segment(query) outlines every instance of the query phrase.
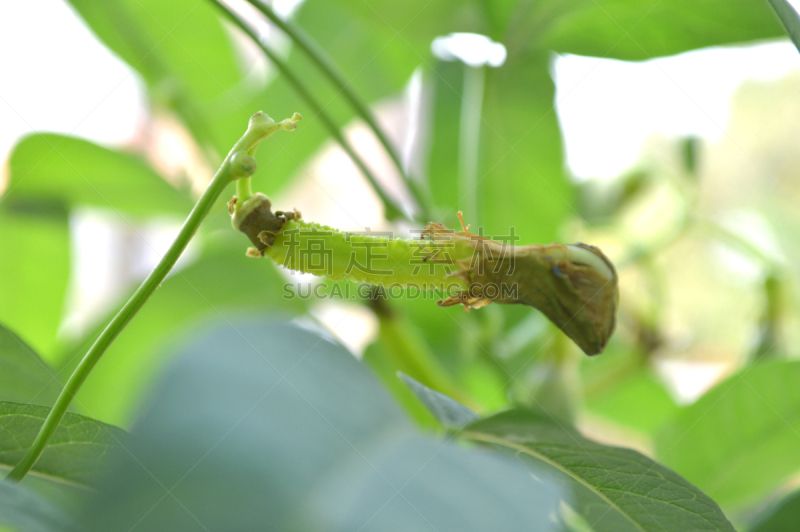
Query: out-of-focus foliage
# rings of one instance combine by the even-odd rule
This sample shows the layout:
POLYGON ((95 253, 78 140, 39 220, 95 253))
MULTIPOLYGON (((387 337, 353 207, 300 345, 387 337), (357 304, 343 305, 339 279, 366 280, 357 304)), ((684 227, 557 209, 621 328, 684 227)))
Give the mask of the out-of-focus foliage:
MULTIPOLYGON (((528 307, 492 305, 469 314, 422 297, 362 302, 378 327, 359 363, 322 336, 242 317, 269 313, 319 328, 318 300, 284 299, 283 277, 271 263, 245 258, 246 239, 228 228, 224 196, 201 229, 191 260, 168 277, 99 363, 76 398, 70 413, 38 466, 40 475, 74 483, 93 483, 96 471, 112 467, 105 454, 128 435, 97 420, 133 429, 134 445, 119 455, 100 492, 67 497, 76 515, 75 500, 90 501, 82 519, 87 529, 228 530, 233 528, 372 529, 402 528, 477 529, 605 530, 731 530, 727 519, 743 524, 799 474, 795 362, 800 281, 800 181, 797 177, 797 77, 740 90, 726 134, 713 145, 702 139, 651 139, 638 165, 614 181, 573 183, 566 169, 552 74, 553 51, 637 61, 696 49, 785 36, 780 20, 763 0, 429 1, 305 0, 288 20, 320 45, 356 93, 375 111, 406 166, 396 170, 367 148, 369 135, 349 138, 393 196, 408 197, 405 172, 436 221, 457 228, 456 211, 489 236, 517 235, 520 244, 579 240, 599 245, 617 264, 622 290, 617 332, 603 355, 584 359, 557 329, 528 307), (506 46, 503 66, 471 66, 433 56, 431 41, 454 32, 478 32, 506 46), (470 410, 484 417, 472 430, 536 458, 531 480, 528 461, 503 457, 495 447, 467 449, 423 435, 410 423, 457 438, 470 410), (673 376, 695 375, 705 367, 730 377, 687 407, 673 376), (173 365, 153 397, 145 396, 166 363, 173 365), (554 466, 574 480, 566 483, 544 473, 554 466), (201 336, 197 328, 213 320, 215 331, 201 336), (395 376, 406 372, 413 392, 395 376), (634 447, 652 458, 605 443, 634 447), (409 93, 420 101, 403 107, 409 93), (516 414, 494 414, 514 405, 516 414)), ((49 132, 26 137, 13 149, 0 202, 0 373, 0 422, 0 467, 11 467, 32 440, 44 415, 52 397, 122 302, 111 301, 85 330, 65 331, 69 294, 75 293, 75 231, 70 229, 79 209, 100 209, 122 223, 116 235, 149 248, 147 222, 184 219, 193 202, 185 176, 162 176, 145 140, 117 150, 49 132)), ((259 108, 275 117, 305 114, 298 130, 260 147, 254 187, 273 196, 298 187, 321 188, 310 167, 333 144, 319 117, 304 111, 308 104, 212 2, 69 1, 100 41, 137 72, 146 86, 150 117, 143 138, 173 120, 201 168, 215 168, 259 108)), ((356 112, 307 56, 244 2, 231 2, 321 103, 327 116, 342 128, 353 125, 356 112)), ((37 493, 0 486, 0 524, 24 530, 58 530, 60 517, 45 503, 64 488, 57 484, 37 493)), ((794 510, 791 501, 756 530, 769 529, 794 510)), ((138 274, 120 281, 118 293, 131 293, 138 274)), ((407 237, 407 226, 381 224, 407 237)), ((336 196, 323 189, 324 201, 338 205, 336 196)), ((327 223, 304 209, 306 219, 327 223)))
POLYGON ((800 521, 800 494, 794 493, 780 502, 780 504, 775 506, 764 512, 765 515, 758 519, 751 532, 789 532, 795 529, 800 521))
POLYGON ((1 482, 0 487, 0 527, 7 526, 12 528, 0 528, 0 530, 23 530, 29 532, 46 532, 74 530, 73 525, 67 517, 44 498, 22 486, 1 482))
POLYGON ((675 419, 664 428, 657 440, 657 455, 663 462, 681 473, 720 503, 729 507, 740 507, 768 493, 800 468, 800 459, 795 452, 800 426, 800 389, 795 385, 800 375, 800 361, 767 363, 746 368, 730 377, 694 404, 682 410, 675 419))
POLYGON ((234 330, 224 321, 190 341, 174 367, 162 379, 149 407, 134 427, 129 451, 136 461, 124 457, 121 465, 109 475, 102 490, 94 495, 82 518, 83 530, 118 530, 141 526, 148 530, 191 530, 199 525, 208 530, 372 530, 433 528, 467 530, 512 529, 520 522, 532 530, 550 530, 562 487, 539 468, 534 476, 515 460, 477 449, 469 450, 419 434, 370 373, 343 348, 295 326, 262 319, 239 320, 234 330))

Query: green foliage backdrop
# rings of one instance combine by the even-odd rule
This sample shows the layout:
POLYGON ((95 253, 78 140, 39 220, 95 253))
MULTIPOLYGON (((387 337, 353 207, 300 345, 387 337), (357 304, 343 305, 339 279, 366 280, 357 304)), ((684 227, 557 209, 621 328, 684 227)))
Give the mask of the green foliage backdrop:
MULTIPOLYGON (((523 244, 586 238, 609 244, 623 283, 618 332, 600 358, 585 359, 554 326, 528 307, 496 305, 468 313, 416 298, 351 302, 346 312, 370 315, 378 330, 359 361, 321 330, 317 300, 285 299, 279 267, 243 256, 248 241, 229 227, 224 196, 201 227, 191 260, 168 277, 88 378, 40 461, 21 485, 0 482, 0 525, 15 530, 508 530, 601 531, 787 530, 800 520, 798 495, 789 493, 800 470, 799 368, 783 338, 797 327, 793 293, 800 271, 767 256, 736 233, 703 220, 703 173, 703 148, 687 142, 670 152, 670 163, 621 176, 603 193, 570 180, 555 103, 554 53, 640 61, 712 46, 748 43, 798 34, 796 14, 782 2, 759 0, 578 0, 426 1, 305 0, 286 22, 290 30, 313 41, 312 57, 247 2, 121 0, 116 2, 69 1, 100 42, 130 66, 145 84, 150 115, 173 120, 204 167, 217 167, 258 109, 278 119, 299 110, 305 117, 296 131, 262 146, 253 185, 273 196, 308 184, 309 163, 331 144, 354 141, 333 133, 400 99, 413 75, 422 80, 421 150, 413 164, 385 172, 368 156, 365 166, 416 201, 404 204, 412 225, 434 220, 455 228, 459 209, 488 235, 517 234, 523 244), (693 249, 697 240, 731 245, 766 267, 747 326, 763 334, 732 374, 691 405, 679 406, 658 372, 660 358, 670 354, 665 287, 683 282, 666 249, 693 249), (500 67, 474 66, 433 56, 432 40, 456 32, 477 32, 505 45, 507 57, 500 67), (666 189, 676 198, 677 227, 642 244, 619 238, 632 214, 666 189), (264 59, 260 45, 275 56, 263 74, 252 54, 264 59), (263 38, 256 44, 235 24, 238 19, 263 38), (318 66, 335 65, 339 86, 318 66)), ((71 136, 35 132, 19 141, 10 156, 0 212, 0 471, 12 468, 30 444, 63 383, 122 302, 80 334, 64 334, 67 295, 74 286, 74 216, 86 208, 99 211, 138 240, 150 220, 182 220, 195 202, 190 181, 162 175, 151 153, 102 146, 71 136)))

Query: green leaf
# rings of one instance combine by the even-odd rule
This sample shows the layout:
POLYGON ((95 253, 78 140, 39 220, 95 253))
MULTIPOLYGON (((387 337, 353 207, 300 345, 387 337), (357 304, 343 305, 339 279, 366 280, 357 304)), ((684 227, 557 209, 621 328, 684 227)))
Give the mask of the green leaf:
MULTIPOLYGON (((567 216, 577 213, 574 206, 574 192, 564 173, 560 129, 554 107, 554 84, 548 72, 549 54, 539 54, 534 56, 510 57, 502 67, 487 69, 483 117, 481 126, 482 158, 478 178, 477 194, 481 215, 477 225, 485 226, 485 235, 510 235, 511 227, 519 239, 518 244, 548 243, 557 240, 559 226, 567 216)), ((467 222, 476 223, 467 211, 465 217, 467 222)))
MULTIPOLYGON (((94 417, 122 426, 127 426, 134 407, 152 377, 166 359, 165 347, 171 341, 182 336, 199 322, 239 313, 270 312, 294 315, 305 310, 305 302, 299 299, 284 299, 284 281, 273 262, 246 257, 247 238, 242 234, 231 234, 229 229, 207 244, 201 256, 194 264, 169 276, 108 350, 103 359, 77 395, 77 402, 94 417)), ((61 357, 60 375, 67 376, 82 357, 95 338, 110 320, 110 315, 99 322, 99 327, 82 340, 64 351, 61 357)))
POLYGON ((692 405, 683 409, 672 423, 663 430, 656 441, 658 457, 705 491, 726 509, 740 508, 768 494, 800 469, 800 455, 796 452, 800 441, 800 374, 800 361, 784 361, 750 366, 733 375, 717 386, 692 405))
MULTIPOLYGON (((219 156, 224 156, 240 132, 232 139, 227 139, 217 133, 210 123, 214 114, 232 108, 239 108, 246 94, 236 86, 243 77, 231 40, 218 17, 215 9, 210 3, 185 0, 162 2, 155 0, 126 0, 114 2, 96 2, 84 0, 70 0, 70 4, 74 7, 101 41, 141 74, 151 90, 151 95, 156 101, 168 106, 179 114, 202 144, 213 143, 219 156)), ((248 109, 250 115, 259 109, 248 109)))
MULTIPOLYGON (((689 0, 600 0, 589 2, 575 1, 539 3, 529 16, 531 21, 541 20, 542 31, 529 42, 539 50, 552 50, 557 52, 629 60, 643 60, 709 46, 740 43, 756 40, 782 37, 784 33, 776 17, 763 0, 708 0, 701 2, 689 0)), ((520 32, 531 30, 529 25, 519 24, 520 32)), ((509 40, 524 43, 523 38, 512 35, 509 40)))
POLYGON ((419 401, 412 391, 397 378, 397 364, 392 352, 384 342, 378 340, 367 347, 362 356, 362 363, 371 369, 386 390, 403 410, 420 428, 435 431, 440 429, 441 425, 425 406, 419 401))
MULTIPOLYGON (((118 428, 81 415, 66 413, 48 445, 32 470, 32 474, 43 476, 57 481, 86 486, 94 485, 98 475, 104 471, 105 459, 128 435, 118 428)), ((0 468, 13 468, 23 456, 33 441, 49 411, 49 407, 8 402, 0 402, 0 468)))
POLYGON ((732 526, 714 501, 676 473, 633 450, 603 445, 584 438, 575 430, 531 412, 512 410, 478 421, 465 428, 461 434, 468 439, 505 446, 523 455, 527 455, 574 480, 576 509, 597 531, 702 531, 734 531, 732 526))
POLYGON ((47 404, 52 404, 60 392, 61 386, 59 382, 55 377, 55 371, 16 335, 0 324, 0 400, 22 403, 47 404))
MULTIPOLYGON (((56 345, 56 337, 63 313, 70 268, 69 230, 64 206, 59 203, 45 203, 33 202, 25 205, 18 205, 14 213, 5 208, 0 208, 0 304, 0 322, 16 332, 28 344, 50 361, 56 345)), ((7 194, 0 198, 1 207, 6 207, 7 194)))
POLYGON ((85 530, 127 530, 135 525, 149 531, 172 530, 448 530, 471 531, 528 529, 551 530, 551 513, 556 511, 560 487, 539 471, 536 478, 516 460, 481 450, 471 450, 419 435, 368 371, 343 348, 309 332, 286 324, 251 319, 232 328, 224 323, 196 335, 161 383, 133 432, 130 450, 142 464, 129 463, 116 469, 86 509, 82 523, 85 530))
POLYGON ((39 495, 17 484, 6 482, 0 482, 0 526, 8 526, 21 532, 63 532, 74 529, 73 523, 60 511, 39 495))
POLYGON ((432 87, 432 106, 430 118, 430 139, 427 153, 428 157, 427 166, 428 183, 436 205, 451 209, 451 213, 440 209, 442 214, 447 215, 449 223, 457 223, 453 204, 460 192, 459 185, 459 144, 461 123, 462 97, 464 85, 465 65, 459 61, 437 61, 426 78, 432 87))
POLYGON ((10 159, 10 182, 3 199, 3 204, 39 201, 44 199, 57 200, 69 206, 82 205, 111 209, 118 214, 141 217, 169 213, 185 216, 193 205, 188 197, 172 187, 139 158, 132 155, 108 149, 81 139, 55 134, 37 134, 26 137, 16 145, 10 159))
POLYGON ((430 45, 434 37, 452 32, 469 32, 488 33, 490 29, 484 8, 475 2, 466 2, 458 0, 440 0, 423 3, 417 2, 396 2, 389 0, 375 0, 369 3, 358 0, 336 0, 336 4, 346 10, 349 16, 369 25, 384 34, 400 39, 413 46, 421 58, 430 58, 430 45))
POLYGON ((480 418, 477 414, 465 406, 445 395, 425 386, 402 372, 398 372, 398 376, 411 390, 436 418, 444 428, 449 429, 457 430, 480 418))
POLYGON ((800 17, 792 5, 787 0, 768 0, 771 6, 777 15, 796 47, 800 50, 800 17))
POLYGON ((603 417, 621 425, 638 430, 648 435, 652 435, 668 421, 675 417, 679 409, 662 383, 649 371, 649 370, 643 369, 621 379, 601 393, 594 396, 586 403, 587 410, 593 414, 603 417))
POLYGON ((750 529, 750 532, 795 532, 800 521, 800 492, 796 492, 787 497, 774 507, 767 510, 757 524, 750 529))
POLYGON ((111 4, 100 4, 84 0, 70 0, 71 4, 101 40, 127 63, 138 70, 151 86, 176 76, 191 95, 201 101, 207 101, 220 95, 242 78, 231 43, 213 7, 208 4, 182 0, 165 3, 154 0, 128 0, 111 4))

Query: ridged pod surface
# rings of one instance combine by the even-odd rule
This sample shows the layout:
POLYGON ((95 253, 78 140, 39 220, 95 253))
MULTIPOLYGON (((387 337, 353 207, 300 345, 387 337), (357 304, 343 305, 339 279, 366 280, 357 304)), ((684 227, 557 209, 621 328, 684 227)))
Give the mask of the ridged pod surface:
POLYGON ((566 245, 558 244, 517 246, 492 240, 466 231, 457 232, 435 223, 429 223, 416 239, 403 239, 380 233, 352 233, 300 219, 299 213, 277 211, 273 215, 269 199, 262 195, 257 195, 245 203, 247 209, 234 215, 234 226, 247 234, 256 247, 247 252, 253 256, 266 256, 288 269, 330 278, 335 281, 347 280, 387 287, 402 286, 436 291, 444 296, 439 306, 463 305, 467 310, 495 303, 529 305, 541 311, 588 355, 602 353, 614 329, 618 295, 618 279, 613 265, 598 248, 583 244, 566 245))
POLYGON ((344 232, 331 227, 301 220, 288 220, 272 244, 264 251, 264 255, 287 268, 305 273, 324 276, 336 281, 343 279, 383 286, 415 284, 420 287, 462 289, 468 287, 462 278, 454 276, 459 270, 455 263, 471 257, 475 251, 468 241, 443 238, 432 239, 423 232, 420 239, 393 238, 386 235, 344 232))

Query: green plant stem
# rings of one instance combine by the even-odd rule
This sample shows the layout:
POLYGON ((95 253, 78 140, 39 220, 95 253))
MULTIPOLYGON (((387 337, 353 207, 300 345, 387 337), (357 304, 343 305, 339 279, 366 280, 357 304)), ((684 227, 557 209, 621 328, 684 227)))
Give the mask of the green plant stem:
POLYGON ((240 178, 236 183, 236 187, 237 205, 240 205, 247 200, 252 197, 251 178, 240 178))
POLYGON ((247 153, 253 150, 258 143, 278 129, 293 129, 295 120, 299 120, 299 115, 277 124, 261 112, 252 117, 247 131, 230 152, 188 216, 174 242, 158 264, 100 335, 73 372, 55 402, 33 443, 23 458, 5 478, 18 482, 24 478, 38 460, 78 391, 102 355, 150 297, 171 270, 199 228, 203 220, 224 190, 232 181, 252 175, 256 168, 255 160, 247 153))
POLYGON ((288 36, 319 68, 350 104, 355 111, 369 126, 393 162, 419 207, 424 221, 430 220, 430 209, 427 201, 419 187, 406 173, 398 154, 391 144, 388 138, 365 102, 358 96, 342 73, 321 47, 320 47, 297 26, 280 18, 268 4, 257 0, 246 0, 262 13, 288 36))
POLYGON ((285 78, 294 88, 328 130, 332 137, 336 140, 367 179, 383 203, 387 219, 392 220, 402 217, 408 218, 400 207, 385 193, 372 172, 343 136, 340 130, 321 104, 316 99, 301 80, 295 75, 286 62, 281 59, 273 50, 266 46, 254 31, 234 12, 226 5, 218 0, 210 0, 228 15, 228 17, 260 47, 285 78))

